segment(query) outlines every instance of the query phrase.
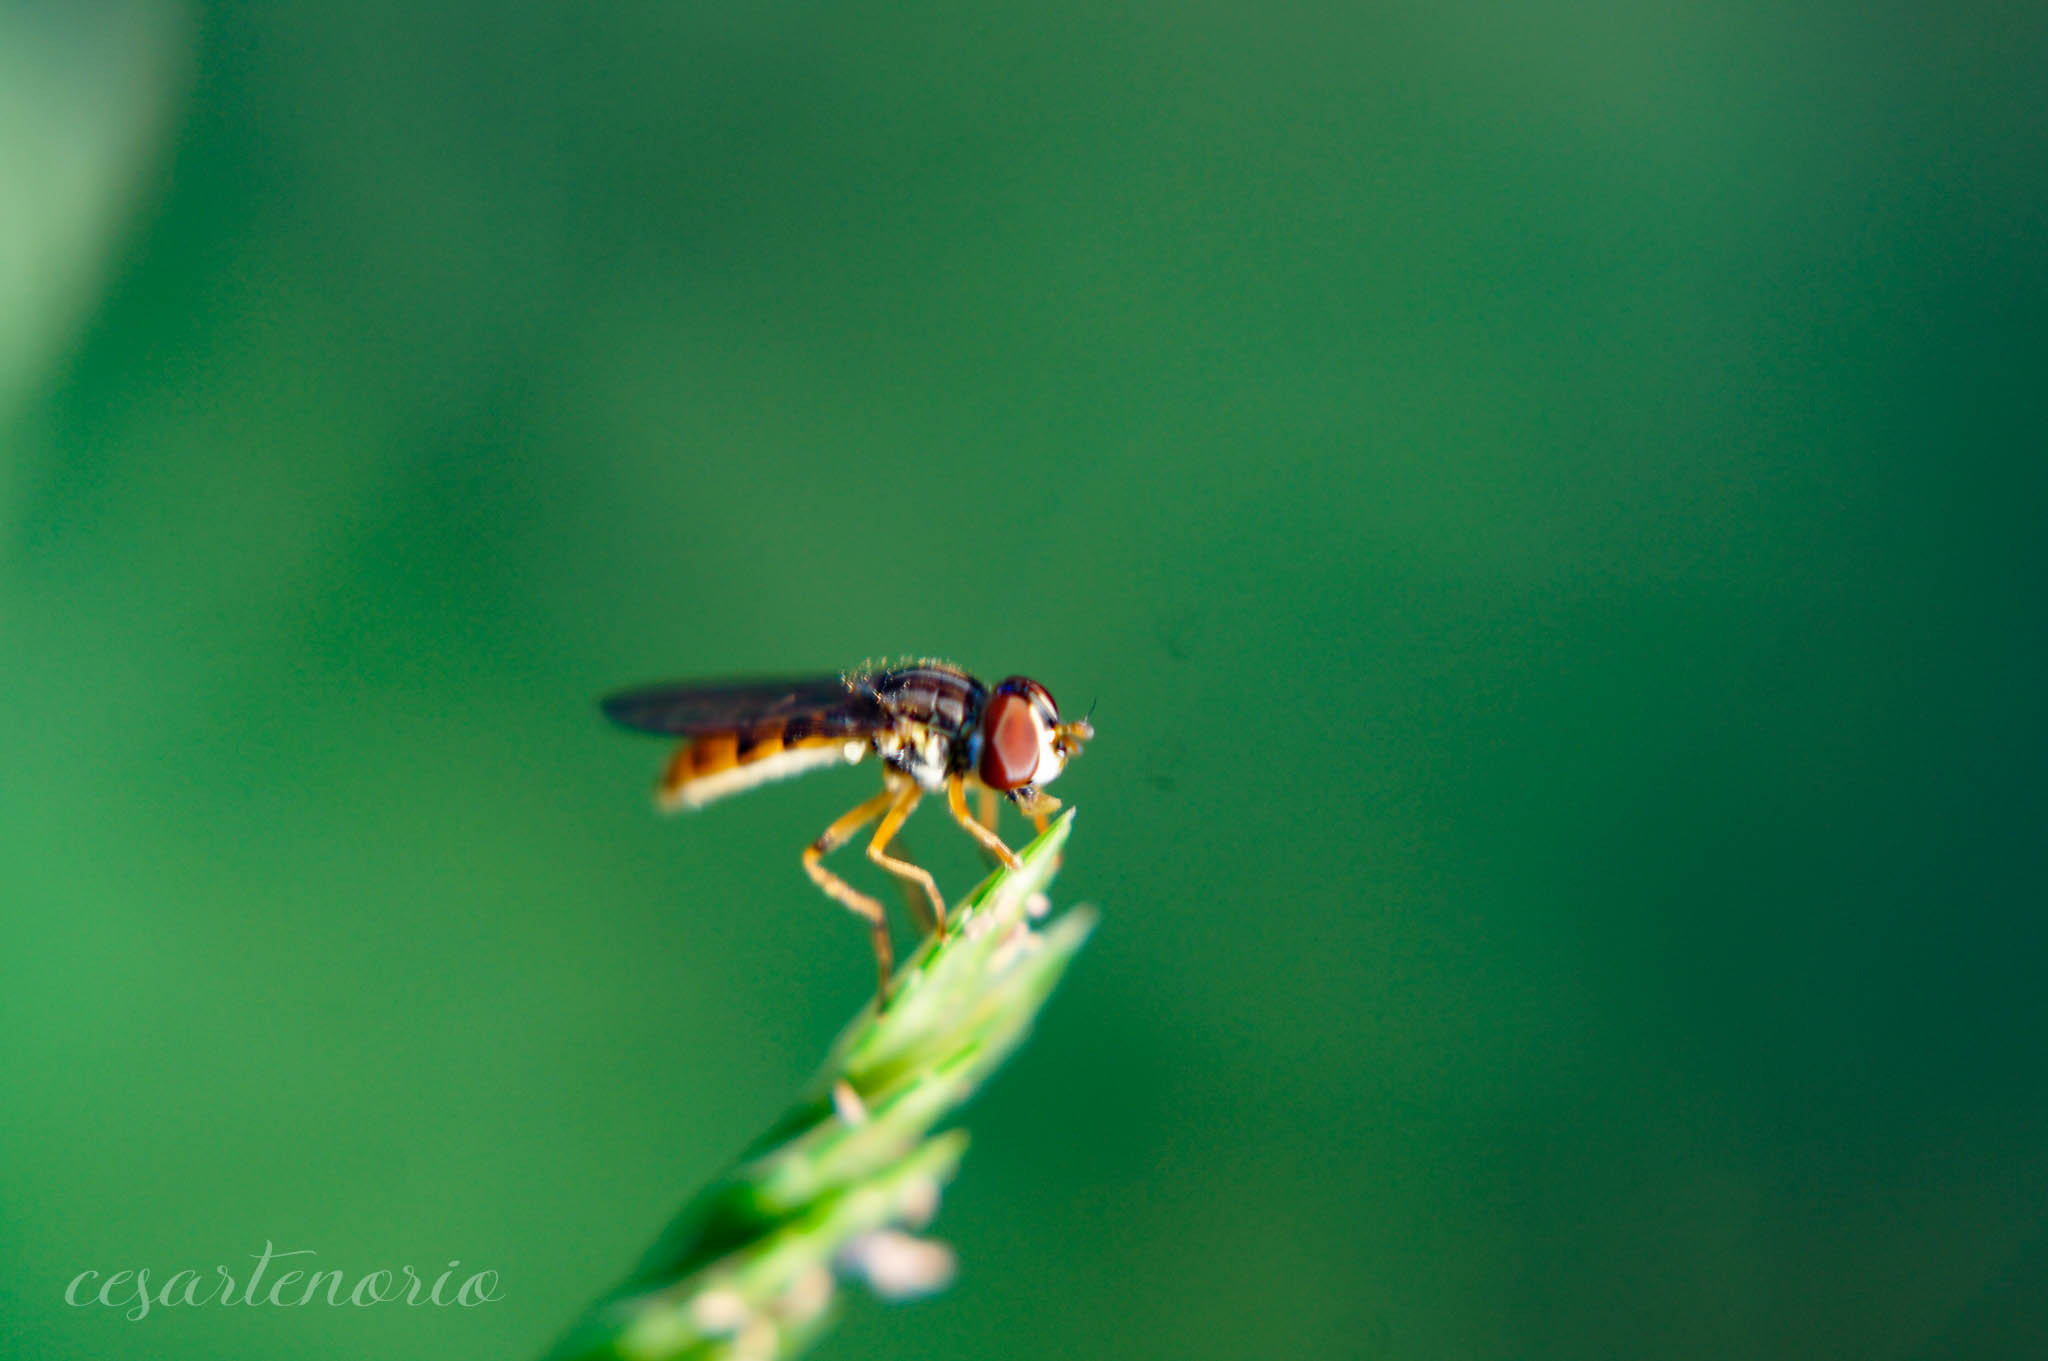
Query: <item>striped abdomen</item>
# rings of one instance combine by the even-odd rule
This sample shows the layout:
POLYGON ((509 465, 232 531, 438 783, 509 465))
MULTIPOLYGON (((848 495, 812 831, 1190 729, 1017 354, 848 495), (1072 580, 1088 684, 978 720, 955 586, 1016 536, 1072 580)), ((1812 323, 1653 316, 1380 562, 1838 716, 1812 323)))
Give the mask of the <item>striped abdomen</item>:
POLYGON ((766 723, 749 728, 706 733, 694 737, 673 754, 657 786, 657 799, 664 809, 694 809, 731 794, 816 769, 859 761, 869 748, 867 738, 846 733, 818 733, 812 723, 799 719, 766 723))

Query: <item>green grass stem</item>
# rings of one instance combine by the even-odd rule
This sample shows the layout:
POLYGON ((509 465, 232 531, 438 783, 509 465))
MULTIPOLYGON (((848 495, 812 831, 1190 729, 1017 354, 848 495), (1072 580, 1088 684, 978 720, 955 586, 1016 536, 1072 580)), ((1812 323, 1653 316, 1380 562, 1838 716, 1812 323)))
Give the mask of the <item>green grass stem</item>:
POLYGON ((953 912, 946 940, 928 939, 899 969, 890 1005, 878 1014, 872 1002, 848 1026, 799 1100, 730 1169, 686 1204, 627 1280, 590 1308, 554 1348, 547 1361, 767 1361, 799 1354, 829 1326, 846 1283, 859 1280, 887 1298, 908 1298, 944 1287, 953 1272, 950 1249, 920 1236, 967 1147, 965 1131, 932 1132, 1014 1051, 1096 921, 1084 907, 1037 925, 1074 816, 1071 810, 1021 853, 1021 867, 991 875, 953 912))

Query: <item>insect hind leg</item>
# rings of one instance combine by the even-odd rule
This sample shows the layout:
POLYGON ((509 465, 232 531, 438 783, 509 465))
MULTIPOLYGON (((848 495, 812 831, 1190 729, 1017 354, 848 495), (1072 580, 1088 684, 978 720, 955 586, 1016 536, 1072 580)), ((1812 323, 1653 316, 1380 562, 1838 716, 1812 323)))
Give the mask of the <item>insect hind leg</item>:
MULTIPOLYGON (((944 919, 936 916, 932 903, 933 893, 928 892, 919 878, 893 875, 910 919, 921 929, 943 937, 945 930, 944 919)), ((914 852, 900 833, 890 841, 891 853, 889 859, 910 864, 914 868, 918 868, 914 852)))
POLYGON ((907 860, 889 856, 886 849, 921 799, 922 791, 912 783, 893 796, 894 800, 866 852, 871 861, 906 883, 921 887, 929 900, 936 934, 943 939, 945 933, 946 906, 929 871, 907 860))
POLYGON ((821 865, 822 857, 844 844, 869 823, 889 812, 898 799, 896 792, 886 790, 839 817, 802 852, 802 863, 807 874, 824 893, 868 922, 878 969, 878 1007, 887 1001, 893 965, 893 951, 889 937, 886 916, 880 902, 856 890, 821 865))

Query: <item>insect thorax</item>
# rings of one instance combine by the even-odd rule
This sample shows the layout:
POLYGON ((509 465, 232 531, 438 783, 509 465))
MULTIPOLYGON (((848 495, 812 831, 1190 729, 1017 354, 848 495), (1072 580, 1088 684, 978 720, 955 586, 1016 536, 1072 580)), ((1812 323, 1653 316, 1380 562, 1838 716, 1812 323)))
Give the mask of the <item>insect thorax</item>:
POLYGON ((950 772, 973 769, 980 738, 978 726, 986 694, 985 687, 962 670, 941 663, 927 662, 877 674, 865 682, 871 688, 884 719, 873 737, 874 748, 883 759, 928 791, 941 790, 950 772))
POLYGON ((956 747, 961 742, 925 724, 900 718, 896 723, 876 733, 873 739, 875 750, 891 766, 909 776, 922 788, 933 793, 943 788, 948 774, 963 762, 964 754, 956 756, 956 747))

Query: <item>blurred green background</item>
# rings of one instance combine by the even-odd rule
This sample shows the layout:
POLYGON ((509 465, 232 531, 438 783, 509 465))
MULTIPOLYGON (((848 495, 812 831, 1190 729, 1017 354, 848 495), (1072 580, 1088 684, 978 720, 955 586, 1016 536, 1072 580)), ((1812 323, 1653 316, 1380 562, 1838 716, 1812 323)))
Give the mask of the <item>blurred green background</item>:
MULTIPOLYGON (((1082 810, 1061 894, 1101 904, 1106 921, 1031 1045, 972 1112, 976 1144, 937 1225, 964 1263, 956 1289, 915 1307, 855 1306, 825 1357, 1986 1358, 2048 1353, 2048 929, 2043 929, 2048 332, 2048 8, 2006 5, 348 5, 0 4, 0 1349, 30 1358, 528 1358, 635 1258, 676 1204, 775 1114, 871 983, 860 929, 804 883, 796 849, 874 780, 840 771, 668 821, 646 799, 664 749, 598 722, 601 691, 664 676, 825 669, 911 651, 1042 679, 1101 736, 1055 790, 1082 810), (505 1301, 481 1310, 161 1310, 138 1322, 61 1301, 76 1272, 243 1263, 269 1239, 351 1272, 452 1260, 501 1272, 505 1301)), ((979 873, 963 841, 928 811, 909 840, 956 894, 979 873)))

